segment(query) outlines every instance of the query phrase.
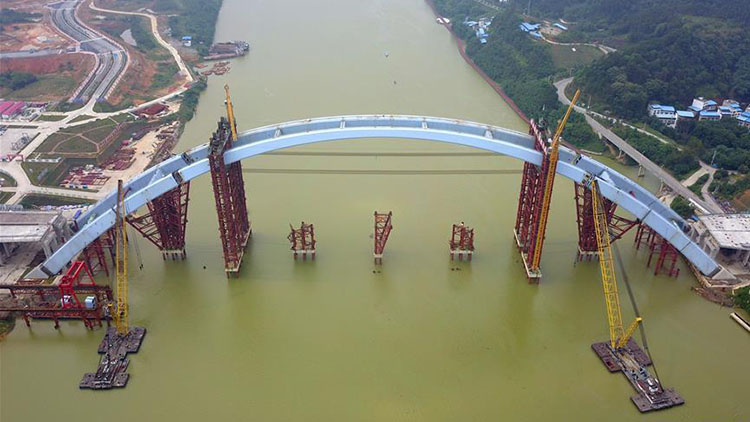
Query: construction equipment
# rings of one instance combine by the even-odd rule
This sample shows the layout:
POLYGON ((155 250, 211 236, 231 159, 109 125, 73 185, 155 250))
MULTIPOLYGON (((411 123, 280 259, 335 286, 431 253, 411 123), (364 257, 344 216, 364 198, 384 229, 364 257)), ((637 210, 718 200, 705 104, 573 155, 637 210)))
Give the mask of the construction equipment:
POLYGON ((545 180, 541 210, 537 233, 536 244, 537 245, 534 249, 531 261, 530 268, 534 271, 538 270, 541 258, 542 246, 544 239, 549 212, 553 186, 557 165, 559 158, 559 144, 561 135, 572 111, 580 95, 580 90, 577 90, 563 118, 559 123, 550 145, 549 150, 548 165, 545 180))
POLYGON ((127 233, 125 223, 125 218, 126 214, 124 204, 125 195, 122 184, 122 180, 118 180, 115 231, 115 261, 116 283, 116 307, 112 313, 118 336, 126 336, 129 330, 128 301, 127 265, 128 261, 127 246, 127 233))
POLYGON ((592 198, 592 204, 599 259, 608 318, 610 337, 610 345, 612 349, 620 349, 626 345, 642 319, 637 316, 626 331, 623 326, 613 257, 608 229, 607 214, 603 207, 603 200, 599 194, 597 182, 593 180, 591 184, 592 198))
MULTIPOLYGON (((591 190, 594 224, 607 313, 610 337, 609 342, 605 342, 592 344, 592 348, 610 372, 622 371, 638 394, 630 398, 641 412, 664 409, 685 403, 684 399, 672 389, 664 389, 656 376, 651 376, 646 367, 653 364, 650 354, 645 353, 631 337, 643 321, 638 314, 637 306, 626 277, 624 277, 636 315, 634 320, 625 330, 623 323, 616 278, 615 261, 611 244, 607 213, 604 205, 604 199, 600 194, 598 182, 595 177, 590 177, 586 182, 591 190)), ((644 347, 647 341, 642 326, 641 331, 644 347)))
POLYGON ((226 99, 225 100, 225 104, 230 127, 231 128, 232 140, 233 142, 237 140, 237 135, 236 124, 233 111, 233 107, 230 96, 228 83, 224 85, 226 99))
POLYGON ((142 327, 129 327, 128 280, 127 267, 128 263, 126 222, 125 195, 122 180, 118 180, 117 197, 117 202, 115 206, 115 253, 116 305, 110 308, 110 314, 114 320, 115 328, 108 329, 97 351, 102 355, 97 371, 93 373, 85 373, 79 384, 79 388, 99 390, 125 387, 129 379, 127 371, 129 364, 128 353, 135 353, 139 350, 146 333, 146 329, 142 327))

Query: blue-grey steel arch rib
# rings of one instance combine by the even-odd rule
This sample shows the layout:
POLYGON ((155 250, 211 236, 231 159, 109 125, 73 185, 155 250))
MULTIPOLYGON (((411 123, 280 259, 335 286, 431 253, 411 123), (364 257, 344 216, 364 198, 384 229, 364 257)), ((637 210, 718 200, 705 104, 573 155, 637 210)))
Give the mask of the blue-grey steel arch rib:
MULTIPOLYGON (((533 149, 531 135, 507 129, 468 121, 431 117, 396 115, 354 115, 307 119, 258 128, 241 133, 231 149, 225 152, 225 163, 229 163, 276 150, 325 141, 387 138, 434 141, 472 147, 505 155, 538 165, 542 162, 541 153, 533 149)), ((586 156, 580 156, 566 148, 561 148, 557 173, 581 184, 588 175, 597 176, 601 194, 638 218, 675 246, 699 271, 709 277, 721 270, 718 264, 684 234, 681 228, 685 223, 679 216, 650 193, 631 180, 606 166, 586 156)), ((125 201, 126 212, 131 213, 183 182, 209 172, 207 143, 154 166, 126 183, 124 188, 130 192, 125 201)), ((115 197, 111 194, 76 219, 80 230, 28 276, 42 278, 59 272, 89 244, 113 226, 115 197)))

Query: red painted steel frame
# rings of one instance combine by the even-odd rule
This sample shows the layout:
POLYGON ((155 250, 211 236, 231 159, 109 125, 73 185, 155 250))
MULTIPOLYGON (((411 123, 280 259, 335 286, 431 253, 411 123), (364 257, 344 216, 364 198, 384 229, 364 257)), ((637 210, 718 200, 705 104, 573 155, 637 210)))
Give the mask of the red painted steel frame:
POLYGON ((536 245, 537 234, 538 230, 545 185, 545 175, 549 166, 549 158, 547 152, 546 134, 532 119, 529 132, 534 138, 534 148, 542 153, 543 158, 541 167, 525 162, 523 168, 523 172, 520 191, 514 235, 525 266, 529 281, 538 283, 541 277, 541 272, 537 269, 531 269, 529 259, 534 253, 536 247, 541 248, 543 244, 536 245))
POLYGON ((301 227, 297 229, 290 225, 291 232, 287 237, 291 244, 291 248, 295 261, 300 254, 304 260, 308 259, 307 258, 308 253, 314 261, 316 254, 316 243, 313 224, 307 224, 301 221, 301 227))
POLYGON ((458 260, 463 260, 463 256, 466 255, 468 261, 472 260, 474 248, 474 229, 468 227, 462 222, 459 224, 452 224, 452 235, 449 243, 451 260, 454 260, 455 255, 458 255, 458 260))
POLYGON ((635 238, 636 249, 639 249, 642 243, 647 244, 649 251, 649 258, 646 266, 649 267, 655 254, 657 258, 654 269, 654 275, 657 275, 664 270, 668 276, 678 276, 680 272, 680 268, 675 268, 680 254, 668 241, 659 235, 648 226, 641 224, 638 227, 635 238))
MULTIPOLYGON (((578 244, 578 259, 582 260, 585 258, 589 260, 598 255, 597 242, 594 226, 594 221, 592 205, 592 195, 591 190, 580 184, 574 182, 578 232, 579 237, 578 244)), ((638 224, 638 220, 631 220, 614 214, 618 205, 604 198, 603 207, 607 215, 608 227, 611 243, 621 238, 632 228, 638 224)))
POLYGON ((375 212, 374 213, 374 263, 377 265, 382 264, 382 258, 387 241, 392 228, 391 219, 392 221, 392 211, 387 214, 375 212))
POLYGON ((228 121, 222 117, 218 124, 218 128, 211 138, 209 145, 209 163, 219 225, 219 229, 225 263, 225 270, 228 276, 234 276, 238 275, 247 243, 251 233, 250 224, 247 213, 245 192, 241 166, 239 161, 227 166, 224 161, 224 151, 232 147, 231 133, 228 121))
POLYGON ((186 258, 185 243, 185 231, 186 231, 190 183, 183 183, 147 204, 149 211, 146 215, 128 218, 128 222, 141 234, 161 251, 163 259, 170 257, 175 260, 186 258))

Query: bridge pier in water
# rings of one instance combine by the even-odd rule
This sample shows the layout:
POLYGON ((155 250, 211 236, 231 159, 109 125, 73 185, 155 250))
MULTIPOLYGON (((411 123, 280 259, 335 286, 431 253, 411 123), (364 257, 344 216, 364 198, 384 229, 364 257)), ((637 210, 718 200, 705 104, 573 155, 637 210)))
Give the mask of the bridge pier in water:
POLYGON ((225 266, 225 271, 228 277, 234 277, 238 276, 244 254, 251 232, 250 223, 248 217, 241 164, 239 160, 227 166, 224 159, 224 152, 232 147, 232 131, 229 121, 222 117, 218 124, 217 131, 213 134, 208 146, 208 158, 214 194, 225 266))
POLYGON ((539 247, 539 253, 543 245, 543 233, 540 242, 538 242, 543 198, 546 182, 545 178, 549 165, 549 159, 545 132, 532 119, 529 132, 532 136, 534 149, 542 153, 543 158, 541 167, 524 161, 516 221, 514 231, 514 237, 526 271, 527 277, 530 283, 539 283, 542 276, 540 268, 533 265, 532 258, 539 247))

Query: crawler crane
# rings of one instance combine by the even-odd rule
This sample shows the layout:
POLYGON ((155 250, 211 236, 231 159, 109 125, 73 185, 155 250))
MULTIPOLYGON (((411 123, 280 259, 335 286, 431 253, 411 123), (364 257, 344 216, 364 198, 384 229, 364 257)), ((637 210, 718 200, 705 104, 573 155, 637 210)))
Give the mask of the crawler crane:
POLYGON ((656 376, 652 376, 646 368, 653 363, 649 355, 644 352, 632 338, 635 331, 642 322, 642 318, 638 314, 626 330, 623 325, 615 269, 615 262, 611 245, 606 212, 602 206, 603 202, 597 179, 592 177, 588 180, 592 195, 592 204, 600 267, 610 335, 609 342, 596 343, 591 346, 610 372, 622 371, 638 394, 630 398, 641 412, 664 409, 685 403, 682 397, 672 389, 664 389, 656 376))

